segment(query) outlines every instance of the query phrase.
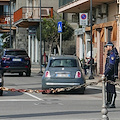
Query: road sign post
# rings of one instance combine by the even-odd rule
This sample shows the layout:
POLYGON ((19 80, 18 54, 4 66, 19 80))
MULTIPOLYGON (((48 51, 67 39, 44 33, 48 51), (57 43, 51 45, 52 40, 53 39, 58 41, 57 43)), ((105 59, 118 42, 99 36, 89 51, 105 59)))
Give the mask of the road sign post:
POLYGON ((84 26, 88 25, 88 14, 86 13, 80 13, 80 25, 84 26))
POLYGON ((87 24, 88 26, 88 14, 86 13, 80 13, 80 25, 82 26, 83 38, 83 66, 85 64, 84 55, 84 42, 85 36, 84 38, 85 28, 87 24))
POLYGON ((58 22, 58 33, 60 33, 60 54, 61 56, 62 46, 62 21, 58 22))

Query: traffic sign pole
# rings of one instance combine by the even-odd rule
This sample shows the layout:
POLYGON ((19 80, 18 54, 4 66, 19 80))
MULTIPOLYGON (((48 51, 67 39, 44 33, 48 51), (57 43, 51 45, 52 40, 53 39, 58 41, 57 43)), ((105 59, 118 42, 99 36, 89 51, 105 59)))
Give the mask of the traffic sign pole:
POLYGON ((62 33, 60 33, 60 56, 62 52, 61 53, 62 49, 62 33))

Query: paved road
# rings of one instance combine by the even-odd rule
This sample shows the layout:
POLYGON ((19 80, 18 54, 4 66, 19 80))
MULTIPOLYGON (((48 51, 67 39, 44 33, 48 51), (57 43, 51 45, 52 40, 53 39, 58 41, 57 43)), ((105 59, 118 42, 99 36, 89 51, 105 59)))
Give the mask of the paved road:
MULTIPOLYGON (((97 87, 87 87, 86 91, 84 95, 72 94, 46 94, 42 95, 41 93, 37 94, 38 93, 26 93, 10 92, 4 91, 4 95, 0 98, 0 104, 1 108, 0 113, 0 120, 101 120, 102 114, 101 116, 102 102, 102 96, 101 92, 103 91, 97 87)), ((5 79, 5 87, 11 88, 22 89, 41 89, 41 77, 34 73, 31 77, 25 77, 27 76, 20 77, 16 74, 5 74, 4 81, 5 79)), ((115 109, 108 109, 109 113, 108 114, 110 120, 119 120, 120 116, 120 93, 119 91, 117 98, 116 104, 117 108, 115 109)))

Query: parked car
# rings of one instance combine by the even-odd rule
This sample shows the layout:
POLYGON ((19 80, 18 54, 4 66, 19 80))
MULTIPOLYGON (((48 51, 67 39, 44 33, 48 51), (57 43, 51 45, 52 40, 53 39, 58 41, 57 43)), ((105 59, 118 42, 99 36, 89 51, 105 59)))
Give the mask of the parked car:
POLYGON ((2 53, 1 62, 1 66, 3 70, 3 73, 2 74, 9 72, 12 73, 19 73, 20 76, 22 76, 24 71, 26 74, 26 76, 30 76, 31 74, 31 62, 29 57, 25 50, 19 49, 4 49, 2 53))
MULTIPOLYGON (((2 71, 1 64, 0 65, 0 87, 3 87, 4 83, 4 80, 2 75, 2 71)), ((3 94, 3 90, 0 89, 0 96, 4 95, 3 94)))
MULTIPOLYGON (((51 57, 48 61, 48 63, 44 73, 42 77, 42 89, 44 90, 52 88, 62 88, 76 86, 81 85, 85 83, 86 83, 86 82, 82 73, 80 62, 79 58, 75 56, 68 56, 62 55, 64 56, 59 56, 51 57)), ((70 92, 84 93, 85 89, 85 87, 83 87, 74 91, 72 91, 70 92)))

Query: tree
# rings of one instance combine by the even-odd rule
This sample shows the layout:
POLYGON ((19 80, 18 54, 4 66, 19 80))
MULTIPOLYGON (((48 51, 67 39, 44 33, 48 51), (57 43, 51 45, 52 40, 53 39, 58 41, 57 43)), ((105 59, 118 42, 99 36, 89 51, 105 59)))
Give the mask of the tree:
MULTIPOLYGON (((57 26, 58 22, 57 19, 43 19, 42 24, 42 34, 41 32, 42 36, 42 41, 46 40, 44 41, 48 42, 49 46, 49 55, 51 54, 52 46, 54 42, 56 43, 58 50, 59 54, 60 52, 59 38, 60 40, 57 26)), ((63 21, 65 24, 65 32, 63 34, 63 39, 65 40, 69 40, 73 34, 74 29, 73 31, 73 29, 67 22, 63 21)), ((40 34, 39 36, 40 32, 39 27, 37 30, 37 37, 39 41, 40 39, 40 34)))
MULTIPOLYGON (((3 48, 9 48, 9 42, 7 41, 5 41, 2 47, 3 48)), ((10 35, 6 34, 8 33, 4 33, 1 37, 1 39, 5 40, 3 39, 10 35)), ((9 38, 8 37, 8 39, 9 39, 9 38)))

